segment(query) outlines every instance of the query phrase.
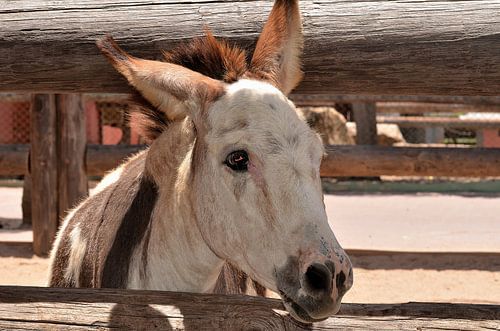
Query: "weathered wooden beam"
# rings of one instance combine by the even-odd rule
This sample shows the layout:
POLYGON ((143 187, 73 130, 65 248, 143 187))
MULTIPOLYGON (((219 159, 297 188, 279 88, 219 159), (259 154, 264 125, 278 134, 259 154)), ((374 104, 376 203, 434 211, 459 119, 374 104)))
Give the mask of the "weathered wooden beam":
POLYGON ((45 330, 59 330, 68 329, 82 330, 97 329, 101 330, 118 329, 149 330, 155 329, 172 330, 339 330, 351 329, 360 330, 385 330, 389 329, 408 330, 418 330, 422 328, 454 330, 458 329, 477 330, 487 329, 494 330, 500 328, 500 307, 493 305, 456 304, 438 303, 378 304, 343 304, 339 314, 324 321, 312 324, 303 324, 291 319, 279 300, 237 295, 224 295, 101 289, 68 289, 25 287, 5 287, 0 287, 0 329, 45 330))
POLYGON ((217 295, 167 292, 101 289, 70 289, 19 287, 0 287, 0 329, 45 330, 98 330, 122 329, 143 330, 277 330, 299 331, 304 330, 386 330, 390 329, 405 330, 433 329, 460 330, 494 330, 500 328, 500 306, 489 305, 430 303, 386 304, 343 304, 340 313, 324 321, 311 324, 303 324, 293 320, 285 310, 279 300, 266 298, 237 295, 217 295))
POLYGON ((349 95, 327 94, 319 95, 321 94, 300 94, 300 89, 298 93, 294 93, 290 97, 297 106, 333 106, 337 103, 373 102, 410 103, 452 104, 475 105, 497 107, 500 105, 500 96, 450 96, 428 95, 379 95, 353 94, 349 95))
MULTIPOLYGON (((423 95, 497 96, 500 88, 500 26, 495 13, 500 12, 500 0, 478 2, 470 1, 382 1, 372 2, 303 0, 300 4, 304 19, 305 47, 304 61, 305 79, 296 92, 307 94, 423 95)), ((95 40, 106 34, 112 34, 124 49, 137 56, 149 58, 159 58, 161 49, 170 49, 181 42, 201 35, 204 26, 209 26, 217 36, 224 37, 247 48, 254 44, 273 3, 265 0, 242 1, 206 0, 151 2, 102 0, 68 1, 21 1, 2 1, 0 36, 0 91, 24 91, 119 92, 130 91, 126 81, 116 73, 94 46, 95 40)))
POLYGON ((29 145, 4 145, 0 144, 0 175, 7 176, 17 176, 26 174, 28 169, 29 157, 29 145))
MULTIPOLYGON (((386 112, 399 112, 391 109, 403 107, 407 109, 420 108, 414 111, 422 114, 422 108, 427 108, 436 112, 445 112, 445 109, 449 109, 453 112, 463 108, 463 112, 468 112, 465 110, 484 112, 500 112, 500 96, 479 97, 475 96, 464 97, 456 96, 412 96, 406 95, 402 96, 380 95, 342 95, 326 94, 322 95, 316 94, 309 94, 307 95, 294 93, 290 95, 290 99, 298 106, 333 106, 337 103, 352 103, 359 102, 364 103, 377 102, 378 107, 380 103, 385 108, 386 112)), ((130 95, 125 93, 88 93, 83 95, 86 100, 116 102, 126 102, 130 100, 130 95)), ((0 99, 3 97, 0 92, 0 99)))
POLYGON ((36 94, 32 96, 31 113, 31 143, 30 166, 32 182, 31 200, 32 206, 33 248, 35 254, 40 255, 45 255, 50 251, 52 243, 58 228, 58 196, 57 173, 57 148, 56 127, 57 123, 56 104, 55 96, 47 94, 36 94))
MULTIPOLYGON (((477 177, 500 176, 500 149, 492 148, 486 148, 408 147, 356 146, 326 146, 327 155, 323 161, 321 168, 321 176, 326 177, 349 176, 358 176, 365 177, 386 175, 405 176, 432 176, 455 177, 477 177)), ((142 147, 122 147, 113 151, 114 147, 99 146, 88 148, 87 159, 87 168, 93 175, 101 175, 115 167, 123 160, 132 154, 138 152, 142 147), (105 151, 110 150, 112 154, 105 151)))
POLYGON ((361 145, 377 145, 377 129, 376 110, 375 103, 353 103, 352 107, 354 115, 354 120, 356 124, 356 144, 361 145))
POLYGON ((88 180, 85 167, 86 137, 85 114, 83 107, 81 94, 60 94, 56 96, 58 123, 58 192, 59 195, 58 200, 59 218, 63 218, 68 210, 73 207, 88 194, 88 180))
POLYGON ((327 146, 327 155, 322 164, 321 175, 326 177, 345 176, 380 176, 384 175, 401 176, 431 176, 454 177, 477 177, 500 176, 500 149, 486 148, 436 148, 365 146, 327 146))
MULTIPOLYGON (((500 96, 443 96, 423 95, 419 96, 411 95, 365 95, 361 94, 353 95, 320 94, 302 94, 292 93, 289 98, 298 106, 332 106, 336 103, 347 103, 362 102, 367 103, 374 102, 381 103, 386 112, 400 112, 395 108, 402 107, 410 114, 415 107, 414 113, 420 113, 427 111, 419 108, 427 108, 435 112, 499 112, 500 104, 500 96)), ((84 100, 115 102, 128 102, 131 95, 126 93, 87 93, 83 94, 84 100)), ((30 94, 22 93, 0 93, 0 101, 30 101, 30 94)))
MULTIPOLYGON (((144 145, 134 145, 130 146, 124 145, 87 145, 85 153, 85 167, 88 176, 101 176, 106 172, 116 167, 128 157, 144 149, 144 145)), ((0 145, 0 176, 22 176, 29 172, 28 162, 29 158, 29 145, 0 145)))
POLYGON ((412 114, 435 113, 457 113, 482 112, 480 113, 489 112, 500 112, 500 105, 482 105, 460 104, 448 104, 424 102, 420 103, 414 102, 378 102, 376 105, 378 113, 389 113, 412 114))
POLYGON ((87 176, 101 176, 119 165, 129 157, 145 148, 145 146, 137 145, 133 145, 129 146, 125 145, 115 145, 111 146, 101 145, 89 145, 87 149, 86 160, 87 176))
POLYGON ((377 116, 377 123, 395 124, 401 127, 421 128, 430 127, 460 128, 480 129, 493 128, 500 128, 500 119, 482 119, 464 118, 464 119, 449 117, 416 117, 410 116, 406 117, 392 116, 377 116))
POLYGON ((22 214, 23 224, 32 226, 32 213, 31 196, 32 182, 31 177, 28 173, 24 175, 23 184, 23 189, 21 206, 22 208, 22 214))
MULTIPOLYGON (((431 176, 454 177, 485 177, 500 176, 500 148, 431 147, 393 147, 371 146, 326 146, 327 155, 323 161, 321 171, 322 177, 357 176, 365 177, 386 175, 403 176, 431 176)), ((86 163, 88 176, 101 176, 116 167, 127 158, 145 148, 144 146, 103 146, 89 145, 87 149, 86 163)), ((4 174, 4 169, 0 166, 0 175, 4 174)), ((6 172, 12 173, 8 168, 6 172)))

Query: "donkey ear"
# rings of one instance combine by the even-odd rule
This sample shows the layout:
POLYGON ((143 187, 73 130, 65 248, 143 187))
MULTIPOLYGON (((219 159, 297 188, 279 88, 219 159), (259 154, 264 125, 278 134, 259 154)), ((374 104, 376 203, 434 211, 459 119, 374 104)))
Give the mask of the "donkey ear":
POLYGON ((208 103, 214 101, 221 96, 224 90, 223 83, 178 65, 163 62, 140 59, 131 56, 121 49, 111 37, 107 36, 96 43, 101 52, 108 58, 117 71, 121 73, 136 90, 154 107, 164 113, 169 121, 181 119, 189 115, 197 125, 202 118, 202 113, 208 103))
POLYGON ((251 62, 251 67, 250 71, 260 79, 266 80, 277 87, 286 95, 290 93, 292 89, 296 87, 302 78, 302 72, 300 68, 300 56, 302 52, 303 43, 302 26, 298 2, 298 0, 276 0, 269 17, 258 40, 251 62))

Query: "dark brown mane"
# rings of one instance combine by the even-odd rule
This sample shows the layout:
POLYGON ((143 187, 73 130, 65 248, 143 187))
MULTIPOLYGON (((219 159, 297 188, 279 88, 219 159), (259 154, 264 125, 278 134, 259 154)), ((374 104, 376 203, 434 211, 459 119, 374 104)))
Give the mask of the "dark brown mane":
MULTIPOLYGON (((221 40, 217 40, 210 31, 206 30, 204 37, 197 38, 187 43, 182 44, 172 50, 163 52, 165 62, 177 64, 202 74, 211 78, 230 83, 234 82, 241 78, 247 71, 247 59, 245 51, 235 46, 230 45, 227 41, 221 40)), ((158 137, 168 126, 169 121, 165 113, 155 107, 138 93, 132 99, 129 114, 129 121, 132 127, 149 143, 158 137)))
POLYGON ((235 82, 244 75, 247 70, 247 65, 246 52, 238 47, 231 45, 226 40, 217 40, 210 31, 206 30, 205 37, 197 38, 188 43, 183 44, 172 50, 163 52, 165 61, 171 63, 180 65, 214 79, 220 80, 229 83, 235 82))

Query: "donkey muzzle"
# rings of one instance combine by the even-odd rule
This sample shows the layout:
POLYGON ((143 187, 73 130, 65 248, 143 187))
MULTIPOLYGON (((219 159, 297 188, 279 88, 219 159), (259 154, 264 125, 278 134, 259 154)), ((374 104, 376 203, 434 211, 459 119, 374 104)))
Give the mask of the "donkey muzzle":
POLYGON ((349 290, 352 285, 353 279, 352 266, 347 256, 340 261, 334 261, 317 256, 312 262, 308 257, 309 262, 303 261, 299 261, 298 257, 289 257, 286 264, 277 271, 277 286, 285 306, 292 316, 297 319, 304 322, 312 322, 325 319, 338 312, 343 295, 349 290))

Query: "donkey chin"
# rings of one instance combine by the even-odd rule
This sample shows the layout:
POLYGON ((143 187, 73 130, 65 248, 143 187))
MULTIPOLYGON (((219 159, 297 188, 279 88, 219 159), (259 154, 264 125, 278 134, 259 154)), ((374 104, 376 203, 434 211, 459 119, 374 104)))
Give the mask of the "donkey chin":
POLYGON ((340 308, 342 298, 347 291, 351 288, 353 276, 350 262, 347 258, 347 268, 343 268, 335 277, 335 265, 331 260, 324 263, 313 263, 308 266, 302 275, 297 271, 300 270, 298 258, 289 258, 286 264, 276 272, 277 288, 281 297, 285 307, 292 317, 302 322, 310 323, 324 320, 338 312, 340 308), (344 269, 348 274, 344 274, 344 269))

